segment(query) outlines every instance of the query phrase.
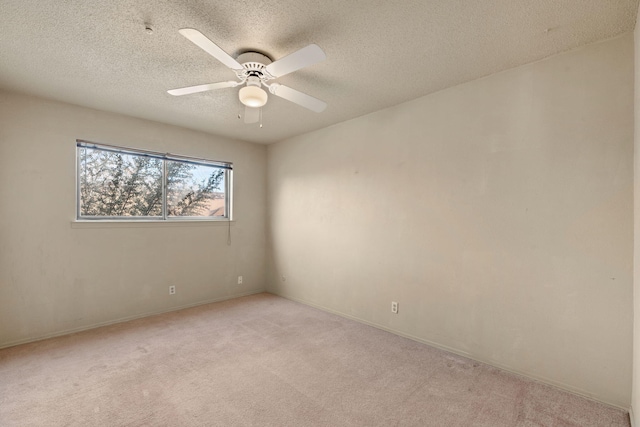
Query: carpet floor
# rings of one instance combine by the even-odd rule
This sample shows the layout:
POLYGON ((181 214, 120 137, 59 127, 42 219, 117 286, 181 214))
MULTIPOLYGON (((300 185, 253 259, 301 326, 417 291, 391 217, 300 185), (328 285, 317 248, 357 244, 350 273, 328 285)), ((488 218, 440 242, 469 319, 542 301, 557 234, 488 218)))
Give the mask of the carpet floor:
POLYGON ((159 315, 0 350, 0 426, 451 426, 630 426, 626 412, 350 320, 266 293, 159 315))

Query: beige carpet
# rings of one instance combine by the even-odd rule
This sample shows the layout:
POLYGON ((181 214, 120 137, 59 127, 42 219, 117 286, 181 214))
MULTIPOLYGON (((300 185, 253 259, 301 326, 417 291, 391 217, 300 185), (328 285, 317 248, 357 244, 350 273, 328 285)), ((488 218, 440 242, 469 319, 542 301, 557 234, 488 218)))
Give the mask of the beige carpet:
POLYGON ((626 412, 602 405, 521 377, 349 320, 265 293, 114 325, 80 333, 0 350, 0 426, 455 426, 630 426, 626 412))

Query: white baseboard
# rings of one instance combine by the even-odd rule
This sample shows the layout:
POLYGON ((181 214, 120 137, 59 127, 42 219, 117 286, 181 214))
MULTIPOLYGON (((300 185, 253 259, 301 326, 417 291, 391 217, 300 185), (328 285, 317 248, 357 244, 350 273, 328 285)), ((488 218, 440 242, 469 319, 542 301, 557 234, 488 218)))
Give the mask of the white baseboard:
POLYGON ((0 344, 0 349, 56 337, 84 331, 114 324, 151 316, 180 310, 207 304, 224 301, 265 292, 265 290, 257 290, 248 292, 230 295, 175 307, 128 316, 112 320, 86 325, 81 327, 68 329, 47 334, 27 338, 0 344))
POLYGON ((472 354, 432 341, 415 336, 363 319, 344 313, 298 298, 275 292, 271 290, 267 290, 266 292, 328 312, 343 317, 410 339, 439 349, 483 363, 500 369, 519 376, 552 386, 587 399, 603 404, 627 411, 629 411, 629 407, 619 402, 615 402, 605 401, 584 390, 542 376, 520 371, 509 366, 503 365, 492 360, 487 360, 472 354))
POLYGON ((635 421, 634 413, 633 411, 633 407, 630 407, 629 410, 629 415, 631 427, 640 427, 635 421))

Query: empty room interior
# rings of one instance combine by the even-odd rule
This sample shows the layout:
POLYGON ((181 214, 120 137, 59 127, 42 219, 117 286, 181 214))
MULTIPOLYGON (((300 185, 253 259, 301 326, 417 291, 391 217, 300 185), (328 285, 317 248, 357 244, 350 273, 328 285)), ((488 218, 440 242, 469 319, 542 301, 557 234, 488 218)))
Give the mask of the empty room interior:
POLYGON ((637 27, 639 0, 339 1, 284 0, 110 1, 0 0, 0 426, 262 426, 640 426, 640 222, 640 154, 640 31, 637 27))

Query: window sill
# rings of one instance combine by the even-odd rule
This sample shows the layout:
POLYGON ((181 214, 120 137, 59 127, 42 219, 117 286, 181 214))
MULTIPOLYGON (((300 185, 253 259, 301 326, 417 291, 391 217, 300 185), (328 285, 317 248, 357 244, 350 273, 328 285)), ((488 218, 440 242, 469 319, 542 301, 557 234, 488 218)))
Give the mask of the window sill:
POLYGON ((199 227, 222 226, 228 226, 235 225, 235 220, 169 220, 84 220, 71 220, 71 228, 78 229, 113 228, 152 228, 175 227, 199 227))

